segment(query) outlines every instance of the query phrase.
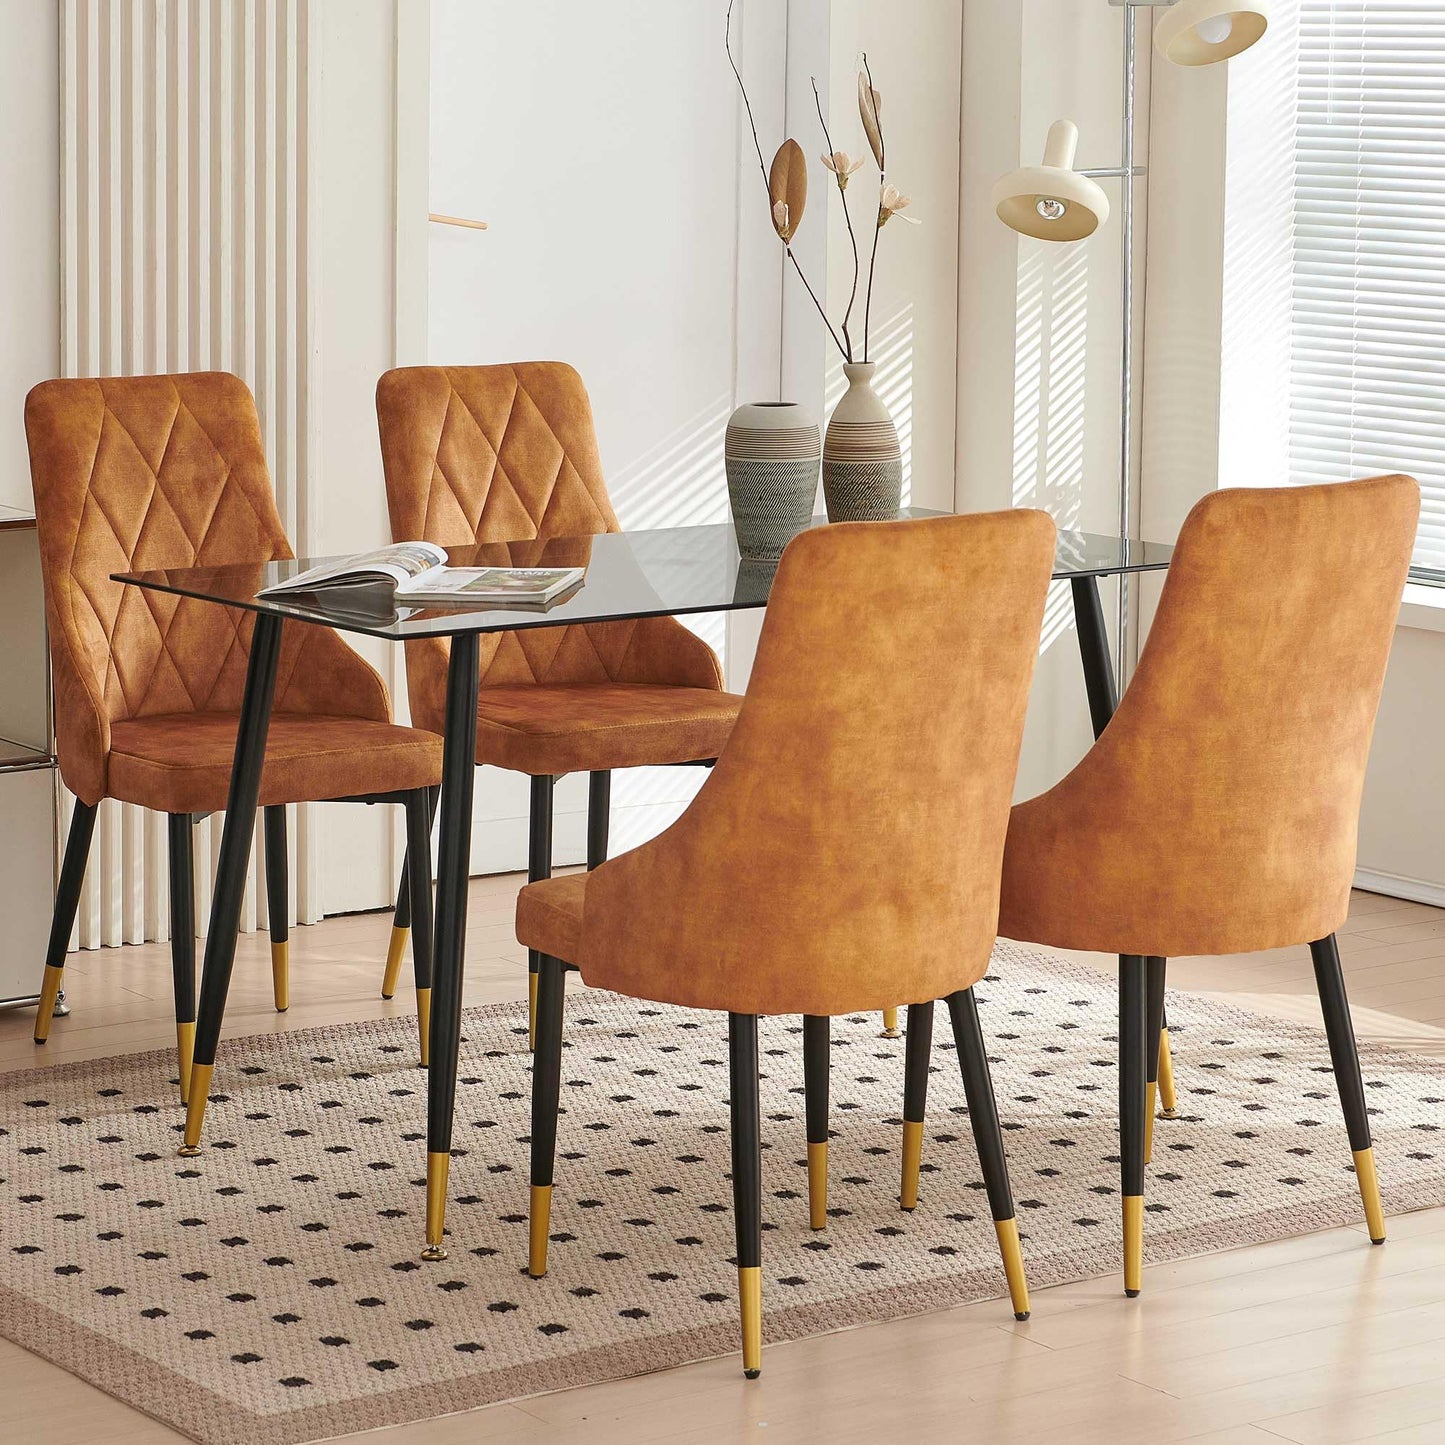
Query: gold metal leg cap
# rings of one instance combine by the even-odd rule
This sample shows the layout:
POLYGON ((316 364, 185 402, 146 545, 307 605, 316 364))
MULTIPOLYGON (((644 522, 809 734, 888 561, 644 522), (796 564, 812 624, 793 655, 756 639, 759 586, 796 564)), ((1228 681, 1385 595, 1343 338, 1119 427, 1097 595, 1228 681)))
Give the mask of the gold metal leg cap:
POLYGON ((761 1302, 761 1267, 751 1267, 738 1269, 744 1375, 749 1379, 758 1378, 761 1370, 762 1327, 761 1302))
POLYGON ((1008 1284, 1010 1296, 1015 1318, 1021 1321, 1029 1319, 1030 1303, 1016 1218, 1005 1220, 995 1220, 995 1228, 1008 1284))
POLYGON ((42 986, 37 1012, 33 1037, 36 1043, 43 1043, 47 1042, 58 994, 62 986, 63 974, 63 966, 45 965, 42 986))
POLYGON ((183 1157, 195 1157, 200 1151, 200 1144, 214 1064, 193 1063, 191 1070, 191 1085, 187 1100, 187 1112, 183 1146, 178 1152, 183 1157))
POLYGON ((880 1037, 896 1039, 902 1036, 899 1026, 899 1008, 891 1008, 883 1010, 883 1029, 880 1037))
POLYGON ((192 1080, 192 1064, 194 1049, 195 1022, 177 1022, 176 1029, 178 1069, 181 1098, 183 1103, 188 1103, 190 1095, 192 1080))
POLYGON ((1144 1200, 1142 1196, 1124 1196, 1122 1202, 1124 1261, 1124 1282, 1126 1296, 1136 1297, 1142 1289, 1144 1200))
POLYGON ((1367 1148, 1353 1153, 1358 1185, 1365 1212, 1370 1237, 1373 1244, 1383 1244, 1386 1237, 1386 1227, 1374 1157, 1372 1148, 1367 1148))
POLYGON ((535 1051, 536 1019, 539 978, 538 973, 529 972, 528 979, 528 1044, 529 1050, 535 1051))
POLYGON ((913 1210, 917 1204, 924 1127, 922 1122, 904 1120, 903 1127, 902 1167, 901 1177, 900 1198, 901 1207, 907 1211, 913 1210))
POLYGON ((385 999, 391 999, 395 994, 399 978, 399 973, 409 939, 410 929, 393 925, 391 932, 384 972, 381 995, 385 999))
POLYGON ((1151 1163, 1155 1113, 1157 1105, 1158 1087, 1156 1081, 1151 1081, 1146 1084, 1144 1159, 1145 1164, 1151 1163))
POLYGON ((828 1143, 824 1141, 807 1143, 808 1188, 810 1227, 815 1230, 827 1228, 828 1166, 828 1143))
POLYGON ((1171 1119, 1177 1117, 1177 1100, 1172 1065, 1169 1030, 1165 1028, 1161 1031, 1158 1077, 1160 1117, 1171 1119))
POLYGON ((541 1278, 546 1274, 549 1238, 552 1185, 533 1185, 530 1190, 529 1241, 528 1272, 532 1278, 541 1278))
POLYGON ((444 1226, 447 1197, 450 1157, 448 1152, 438 1151, 427 1154, 426 1197, 426 1246, 421 1254, 424 1261, 436 1262, 447 1259, 447 1252, 443 1246, 444 1226))
POLYGON ((417 988, 416 993, 419 1044, 419 1061, 421 1067, 429 1067, 430 1057, 430 1010, 431 988, 417 988))
POLYGON ((279 943, 273 942, 271 948, 274 1005, 277 1012, 285 1012, 289 1007, 289 943, 284 941, 279 943))

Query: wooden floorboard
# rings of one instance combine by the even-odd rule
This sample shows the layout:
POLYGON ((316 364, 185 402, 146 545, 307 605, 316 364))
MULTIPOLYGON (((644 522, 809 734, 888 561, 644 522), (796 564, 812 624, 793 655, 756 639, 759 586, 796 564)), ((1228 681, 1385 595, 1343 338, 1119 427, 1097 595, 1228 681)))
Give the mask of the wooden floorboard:
MULTIPOLYGON (((1141 1299, 1125 1301, 1115 1279, 1083 1281, 1035 1292, 1033 1319, 1021 1325, 1002 1315, 997 1301, 769 1348, 762 1380, 746 1384, 732 1358, 370 1433, 376 1445, 522 1445, 586 1442, 590 1445, 731 1445, 731 1441, 878 1442, 969 1439, 990 1445, 1056 1440, 1073 1445, 1281 1445, 1331 1445, 1370 1440, 1386 1445, 1441 1445, 1445 1440, 1445 1212, 1442 1208, 1392 1220, 1388 1246, 1371 1250, 1360 1226, 1149 1267, 1141 1299)), ((240 943, 225 1032, 228 1037, 414 1012, 409 980, 390 1003, 377 996, 390 918, 368 915, 336 919, 292 932, 292 1008, 282 1017, 272 1010, 267 939, 253 934, 240 943)), ((1358 892, 1340 942, 1359 1035, 1445 1056, 1445 911, 1358 892)), ((173 1045, 169 952, 163 944, 73 954, 66 980, 73 1015, 55 1022, 47 1047, 32 1045, 30 1012, 0 1013, 0 1069, 11 1070, 173 1045)), ((60 1445, 158 1445, 183 1438, 13 1344, 0 1340, 0 1439, 60 1445)), ((1231 957, 1171 961, 1170 985, 1221 997, 1280 1017, 1319 1022, 1307 948, 1231 957)), ((467 1004, 525 996, 525 953, 515 943, 511 924, 517 877, 476 880, 470 893, 467 1004)), ((1113 959, 1073 954, 1112 973, 1113 959)))

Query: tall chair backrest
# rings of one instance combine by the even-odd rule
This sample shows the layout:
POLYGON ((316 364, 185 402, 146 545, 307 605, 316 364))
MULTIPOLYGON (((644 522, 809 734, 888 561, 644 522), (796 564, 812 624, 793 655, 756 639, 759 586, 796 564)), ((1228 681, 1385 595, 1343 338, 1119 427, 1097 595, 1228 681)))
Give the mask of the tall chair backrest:
MULTIPOLYGON (((578 372, 562 362, 531 362, 502 365, 398 368, 383 375, 377 386, 377 414, 394 541, 428 540, 444 546, 586 537, 619 530, 602 473, 590 402, 578 372)), ((714 657, 672 618, 493 634, 481 639, 480 672, 483 687, 536 683, 667 681, 716 689, 722 680, 714 657)), ((446 642, 426 639, 406 646, 413 722, 440 731, 444 709, 446 642)))
POLYGON ((598 964, 604 982, 643 997, 739 1012, 835 1014, 939 998, 977 982, 987 967, 996 929, 1001 856, 1055 543, 1054 525, 1041 511, 822 527, 793 539, 779 565, 746 698, 723 756, 690 808, 671 829, 589 874, 581 964, 598 964))
MULTIPOLYGON (((1252 950, 1323 939, 1345 922, 1355 863, 1357 827, 1368 752, 1419 515, 1419 487, 1405 475, 1356 482, 1274 489, 1228 489, 1208 495, 1194 507, 1182 528, 1139 665, 1108 728, 1080 765, 1046 797, 1051 829, 1090 837, 1094 852, 1137 881, 1122 889, 1134 918, 1108 918, 1109 937, 1135 938, 1141 952, 1164 955, 1252 950)), ((1016 887, 1020 917, 1049 911, 1049 854, 1027 849, 1042 862, 1006 872, 1005 927, 1016 887)), ((1032 837, 1026 802, 1015 825, 1032 837)))
MULTIPOLYGON (((250 615, 199 601, 157 594, 110 581, 114 572, 180 567, 249 564, 292 557, 270 484, 254 401, 242 380, 222 372, 43 382, 30 392, 25 410, 54 678, 58 756, 67 785, 88 804, 103 797, 111 722, 159 714, 236 711, 241 703, 251 631, 250 615)), ((286 636, 277 680, 277 709, 385 718, 390 708, 377 674, 334 634, 315 627, 292 627, 286 636)))

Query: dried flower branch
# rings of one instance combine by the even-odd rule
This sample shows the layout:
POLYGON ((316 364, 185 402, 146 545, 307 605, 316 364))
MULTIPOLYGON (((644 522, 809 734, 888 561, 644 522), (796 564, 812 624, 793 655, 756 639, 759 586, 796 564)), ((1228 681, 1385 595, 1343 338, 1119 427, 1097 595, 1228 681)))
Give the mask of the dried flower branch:
POLYGON ((860 260, 856 236, 846 198, 847 178, 864 164, 860 158, 855 164, 846 153, 834 150, 823 109, 817 82, 813 77, 812 84, 817 112, 829 154, 822 161, 833 173, 838 186, 853 257, 854 273, 848 302, 841 325, 843 335, 845 359, 851 363, 853 359, 853 346, 849 325, 858 290, 860 275, 860 260))
MULTIPOLYGON (((865 51, 862 56, 863 70, 859 76, 860 116, 873 153, 879 168, 880 187, 886 186, 886 146, 881 119, 881 97, 875 87, 865 51)), ((868 361, 871 323, 871 301, 879 235, 886 219, 880 206, 879 217, 875 226, 869 264, 865 297, 863 358, 865 365, 868 361)))
POLYGON ((885 183, 881 189, 879 214, 877 224, 879 229, 894 215, 911 224, 921 224, 920 217, 899 214, 911 205, 911 198, 900 193, 894 185, 885 183))
MULTIPOLYGON (((746 88, 731 49, 731 18, 734 0, 729 0, 725 24, 725 51, 744 102, 761 174, 768 192, 771 218, 785 248, 785 253, 823 321, 830 337, 846 360, 852 360, 802 270, 789 242, 801 217, 801 201, 795 215, 789 216, 787 196, 776 197, 773 192, 773 181, 763 157, 755 120, 746 88)), ((794 146, 801 153, 795 142, 787 141, 775 158, 774 167, 788 146, 794 146)), ((804 173, 803 198, 806 194, 806 177, 804 173)))

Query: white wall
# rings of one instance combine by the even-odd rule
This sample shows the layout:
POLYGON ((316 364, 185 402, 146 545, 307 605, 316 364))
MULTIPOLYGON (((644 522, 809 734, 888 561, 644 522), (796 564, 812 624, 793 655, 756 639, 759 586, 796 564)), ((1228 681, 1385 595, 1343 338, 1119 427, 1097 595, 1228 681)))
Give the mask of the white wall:
MULTIPOLYGON (((1115 166, 1121 161, 1123 13, 1099 0, 991 0, 964 6, 961 262, 958 384, 957 507, 961 511, 1035 505, 1049 511, 1060 526, 1116 535, 1120 444, 1121 264, 1118 180, 1103 181, 1116 215, 1091 238, 1068 246, 1021 238, 998 222, 989 199, 994 181, 1022 163, 1037 163, 1049 124, 1066 116, 1080 126, 1079 167, 1115 166)), ((1092 739, 1067 584, 1051 590, 1026 731, 1017 792, 1028 796, 1051 784, 1083 754, 1092 739)), ((1147 114, 1147 63, 1140 80, 1141 111, 1147 114)), ((1104 586, 1106 615, 1114 615, 1114 587, 1104 586)), ((1143 264, 1135 277, 1142 295, 1143 264)))
POLYGON ((0 159, 0 273, 5 279, 0 298, 0 505, 31 505, 28 459, 23 427, 23 398, 32 385, 59 372, 59 277, 60 273, 58 8, 54 0, 0 0, 0 81, 5 133, 0 159))

